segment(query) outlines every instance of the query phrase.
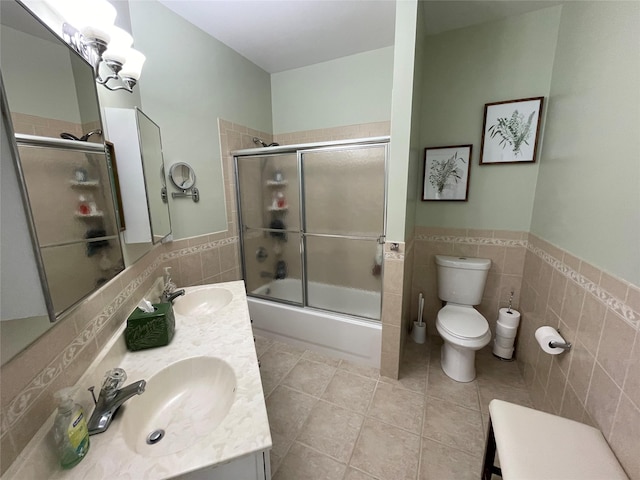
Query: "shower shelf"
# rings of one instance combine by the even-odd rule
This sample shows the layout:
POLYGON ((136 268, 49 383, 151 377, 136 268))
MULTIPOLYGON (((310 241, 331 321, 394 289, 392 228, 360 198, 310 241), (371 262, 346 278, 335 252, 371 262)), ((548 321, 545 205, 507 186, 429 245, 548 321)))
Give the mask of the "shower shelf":
POLYGON ((87 219, 91 219, 100 218, 104 217, 104 213, 101 211, 99 211, 95 213, 85 214, 81 214, 76 212, 74 215, 76 218, 87 219))
POLYGON ((267 180, 266 183, 267 186, 274 187, 279 187, 286 186, 288 185, 288 181, 286 180, 279 181, 271 180, 267 180))
POLYGON ((287 211, 288 211, 288 206, 280 207, 270 207, 272 206, 268 207, 268 211, 272 212, 287 211))
POLYGON ((78 181, 72 180, 70 183, 72 188, 76 188, 80 189, 85 188, 97 188, 100 186, 100 182, 96 180, 92 181, 78 181))

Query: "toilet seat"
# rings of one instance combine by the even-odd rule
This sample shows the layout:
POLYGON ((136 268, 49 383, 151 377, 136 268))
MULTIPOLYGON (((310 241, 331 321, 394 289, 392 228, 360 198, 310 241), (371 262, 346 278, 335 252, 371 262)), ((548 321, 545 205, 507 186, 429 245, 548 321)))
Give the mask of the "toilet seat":
POLYGON ((455 305, 447 305, 439 311, 437 315, 437 326, 447 334, 455 339, 466 340, 479 340, 484 339, 489 331, 489 326, 487 320, 476 310, 472 307, 468 307, 455 305))

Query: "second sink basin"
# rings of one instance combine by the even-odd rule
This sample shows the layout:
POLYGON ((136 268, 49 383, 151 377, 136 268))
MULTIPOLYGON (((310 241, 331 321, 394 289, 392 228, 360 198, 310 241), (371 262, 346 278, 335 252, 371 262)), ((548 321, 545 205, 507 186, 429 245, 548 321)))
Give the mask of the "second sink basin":
POLYGON ((231 366, 224 361, 214 357, 192 357, 169 365, 147 380, 146 390, 143 394, 130 400, 122 416, 124 437, 128 446, 139 454, 152 457, 173 454, 188 448, 195 442, 214 430, 224 419, 228 413, 235 398, 236 386, 236 376, 231 366), (154 442, 157 437, 161 438, 154 442))
POLYGON ((174 302, 173 306, 174 312, 180 315, 193 317, 209 315, 221 309, 230 303, 233 298, 232 292, 224 288, 211 286, 207 286, 189 291, 184 295, 177 298, 174 302))

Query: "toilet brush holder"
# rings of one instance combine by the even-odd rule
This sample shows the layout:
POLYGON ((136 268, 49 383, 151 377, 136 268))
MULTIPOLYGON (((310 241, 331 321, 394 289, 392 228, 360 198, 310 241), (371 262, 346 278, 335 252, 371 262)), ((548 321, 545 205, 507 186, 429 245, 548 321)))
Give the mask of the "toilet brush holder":
POLYGON ((413 328, 411 332, 411 336, 415 343, 420 344, 424 344, 426 339, 426 323, 421 323, 417 321, 413 321, 413 328))

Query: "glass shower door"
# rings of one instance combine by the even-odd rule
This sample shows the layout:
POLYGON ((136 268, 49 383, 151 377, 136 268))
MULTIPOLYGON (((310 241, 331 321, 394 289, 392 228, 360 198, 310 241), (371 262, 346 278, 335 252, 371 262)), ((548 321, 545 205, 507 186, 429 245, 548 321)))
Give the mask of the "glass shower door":
POLYGON ((338 147, 301 152, 304 207, 304 246, 306 269, 306 298, 308 306, 380 320, 381 295, 382 245, 385 221, 385 169, 386 145, 373 144, 360 146, 338 147))
POLYGON ((241 245, 243 260, 243 276, 245 280, 247 292, 252 295, 301 305, 303 301, 302 284, 302 268, 300 250, 301 242, 298 168, 297 153, 291 153, 236 157, 236 169, 239 195, 238 199, 241 225, 241 245))

